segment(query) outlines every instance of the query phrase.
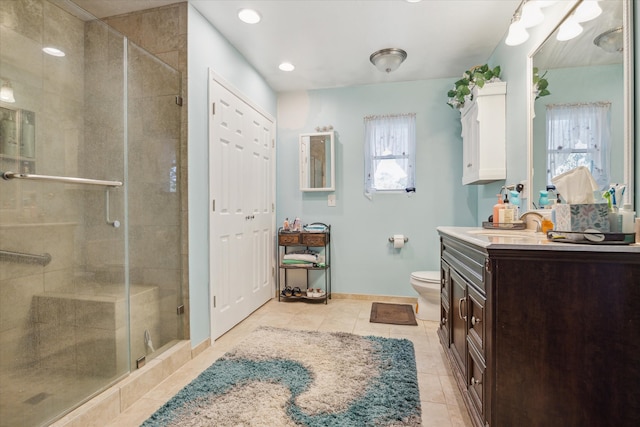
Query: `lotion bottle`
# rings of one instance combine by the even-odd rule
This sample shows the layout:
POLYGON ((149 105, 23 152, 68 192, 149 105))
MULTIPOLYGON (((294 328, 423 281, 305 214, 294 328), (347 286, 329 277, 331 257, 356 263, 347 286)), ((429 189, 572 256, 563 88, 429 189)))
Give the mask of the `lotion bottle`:
POLYGON ((498 198, 497 202, 493 207, 493 225, 494 227, 498 227, 500 222, 500 211, 505 208, 505 206, 503 202, 500 194, 498 194, 497 197, 498 198))

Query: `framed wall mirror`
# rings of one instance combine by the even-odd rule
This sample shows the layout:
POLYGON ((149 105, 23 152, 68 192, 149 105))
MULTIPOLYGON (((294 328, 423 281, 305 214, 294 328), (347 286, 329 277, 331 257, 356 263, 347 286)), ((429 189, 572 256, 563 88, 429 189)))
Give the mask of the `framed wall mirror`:
POLYGON ((300 191, 335 191, 335 162, 334 139, 334 131, 326 132, 303 134, 299 135, 299 147, 300 191))
POLYGON ((538 207, 539 191, 545 190, 552 177, 581 165, 589 167, 599 184, 606 187, 611 183, 627 184, 623 203, 633 203, 634 182, 633 58, 632 33, 633 2, 616 0, 602 0, 597 3, 603 12, 591 21, 581 22, 582 33, 566 41, 561 33, 564 23, 572 20, 581 2, 579 1, 555 30, 530 57, 531 83, 536 75, 547 80, 550 94, 541 96, 533 84, 529 92, 530 112, 528 191, 529 209, 538 207), (566 123, 570 123, 574 131, 567 131, 566 123))

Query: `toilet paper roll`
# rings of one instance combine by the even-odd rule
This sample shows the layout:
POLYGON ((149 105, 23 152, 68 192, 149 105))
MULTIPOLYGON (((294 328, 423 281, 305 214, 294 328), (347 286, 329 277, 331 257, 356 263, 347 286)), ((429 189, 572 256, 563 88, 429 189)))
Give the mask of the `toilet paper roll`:
POLYGON ((394 248, 399 249, 403 248, 405 243, 405 240, 404 235, 398 234, 397 234, 393 236, 393 244, 394 248))

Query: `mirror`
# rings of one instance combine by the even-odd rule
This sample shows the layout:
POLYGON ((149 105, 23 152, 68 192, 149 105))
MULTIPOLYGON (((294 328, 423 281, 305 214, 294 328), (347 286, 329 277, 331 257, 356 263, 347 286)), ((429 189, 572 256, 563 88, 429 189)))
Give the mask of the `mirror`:
MULTIPOLYGON (((529 208, 535 208, 538 203, 539 192, 551 183, 549 177, 547 145, 547 112, 560 106, 572 106, 599 103, 611 103, 608 111, 610 122, 609 183, 623 183, 627 185, 624 203, 632 203, 634 190, 633 147, 632 75, 633 55, 630 43, 631 37, 632 3, 618 0, 600 0, 599 4, 603 13, 593 20, 581 23, 583 30, 581 34, 571 40, 557 41, 558 28, 547 38, 530 59, 533 76, 535 70, 548 81, 548 90, 552 94, 536 98, 535 87, 530 91, 531 109, 531 129, 529 140, 529 151, 528 200, 529 208)), ((575 7, 564 20, 570 16, 575 7)))
POLYGON ((317 133, 301 134, 299 137, 300 191, 335 191, 335 176, 334 131, 317 133))

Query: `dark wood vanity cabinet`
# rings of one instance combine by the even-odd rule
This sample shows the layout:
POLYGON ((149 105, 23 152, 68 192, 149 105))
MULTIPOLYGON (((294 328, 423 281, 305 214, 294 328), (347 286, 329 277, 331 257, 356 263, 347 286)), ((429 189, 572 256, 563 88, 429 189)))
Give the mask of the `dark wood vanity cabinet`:
POLYGON ((571 249, 549 250, 510 249, 505 245, 478 246, 441 233, 441 257, 443 288, 449 287, 449 294, 442 293, 442 319, 438 333, 474 424, 479 427, 530 426, 640 426, 640 253, 581 250, 579 245, 572 245, 571 249))

